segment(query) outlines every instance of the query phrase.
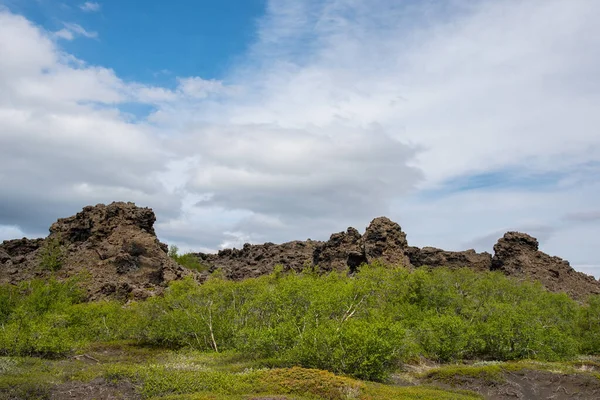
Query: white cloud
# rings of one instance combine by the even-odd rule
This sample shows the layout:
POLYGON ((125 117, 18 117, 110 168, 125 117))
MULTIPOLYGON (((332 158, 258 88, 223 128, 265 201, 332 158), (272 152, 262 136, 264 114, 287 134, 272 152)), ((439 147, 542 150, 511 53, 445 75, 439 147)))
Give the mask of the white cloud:
MULTIPOLYGON (((411 29, 404 8, 385 16, 385 8, 392 9, 390 2, 380 1, 373 3, 345 1, 328 2, 312 17, 291 6, 283 20, 293 20, 299 37, 303 37, 309 27, 322 27, 311 32, 319 38, 310 60, 281 64, 277 59, 261 65, 264 98, 236 111, 236 121, 278 123, 296 127, 308 122, 321 125, 342 119, 357 124, 367 124, 375 121, 391 131, 400 141, 420 144, 425 150, 418 155, 415 164, 426 172, 428 185, 434 185, 454 176, 526 163, 531 167, 545 169, 600 159, 600 137, 594 130, 600 120, 595 110, 599 100, 594 77, 599 58, 593 50, 600 45, 592 9, 599 9, 597 2, 581 0, 567 3, 560 1, 482 2, 424 31, 411 29), (376 20, 385 28, 373 29, 376 20), (326 23, 330 19, 337 22, 332 27, 326 23)), ((269 33, 262 46, 274 41, 269 37, 279 31, 274 21, 264 30, 269 33)), ((285 38, 294 37, 289 28, 280 34, 285 38)))
POLYGON ((0 225, 0 242, 4 240, 8 240, 21 238, 25 236, 25 235, 18 226, 16 226, 0 225))
POLYGON ((75 37, 74 33, 70 30, 65 28, 61 29, 61 30, 54 32, 54 36, 57 38, 66 40, 70 41, 74 39, 75 37))
POLYGON ((80 9, 84 11, 85 12, 97 12, 99 11, 101 7, 99 3, 95 2, 89 2, 89 1, 80 5, 80 9))
POLYGON ((43 232, 57 216, 73 214, 85 204, 112 201, 116 199, 134 199, 143 204, 153 204, 176 215, 180 201, 156 188, 154 175, 162 170, 163 164, 154 160, 166 158, 158 137, 150 126, 129 123, 112 105, 129 99, 129 85, 115 76, 114 72, 104 68, 83 66, 64 56, 47 34, 21 17, 5 12, 0 12, 0 52, 7 56, 0 58, 0 160, 2 195, 0 199, 0 224, 17 225, 25 232, 43 232))
POLYGON ((183 95, 200 99, 205 98, 212 94, 223 93, 226 89, 222 82, 215 80, 207 80, 197 77, 193 77, 189 78, 178 78, 179 85, 178 89, 183 95))
POLYGON ((166 103, 171 102, 177 99, 177 95, 171 90, 159 87, 150 87, 143 85, 132 85, 130 86, 132 97, 135 101, 137 101, 148 104, 155 104, 166 103))
POLYGON ((97 32, 93 32, 88 31, 80 25, 75 23, 63 23, 64 28, 54 33, 54 36, 58 38, 68 40, 73 40, 77 36, 83 36, 83 37, 96 39, 98 36, 97 32))

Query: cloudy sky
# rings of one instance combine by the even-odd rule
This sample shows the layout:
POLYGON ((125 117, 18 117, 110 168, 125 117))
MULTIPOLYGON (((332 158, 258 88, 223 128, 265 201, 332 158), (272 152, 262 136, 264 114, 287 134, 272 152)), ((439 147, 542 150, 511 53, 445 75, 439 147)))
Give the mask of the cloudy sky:
POLYGON ((600 107, 600 2, 596 0, 252 0, 123 2, 119 1, 0 0, 0 239, 46 235, 48 226, 57 218, 72 215, 86 205, 122 200, 153 208, 158 215, 157 231, 161 240, 191 250, 211 250, 253 242, 322 239, 351 225, 362 231, 373 217, 385 215, 400 223, 412 245, 487 251, 506 230, 521 230, 538 237, 543 251, 569 259, 577 270, 600 276, 600 107))

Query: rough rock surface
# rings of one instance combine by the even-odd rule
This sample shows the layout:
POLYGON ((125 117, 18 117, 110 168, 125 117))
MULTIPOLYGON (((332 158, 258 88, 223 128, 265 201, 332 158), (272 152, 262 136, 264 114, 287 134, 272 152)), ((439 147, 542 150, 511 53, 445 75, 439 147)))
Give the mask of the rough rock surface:
POLYGON ((50 235, 44 239, 24 239, 5 241, 0 245, 0 283, 16 283, 23 280, 47 276, 54 274, 61 279, 81 274, 90 299, 112 297, 124 299, 131 298, 142 298, 161 293, 168 282, 194 273, 180 266, 167 256, 167 246, 157 239, 153 227, 155 216, 151 209, 138 207, 131 203, 116 202, 109 205, 88 206, 74 216, 60 219, 50 227, 50 235), (61 264, 55 273, 44 266, 44 260, 51 253, 53 258, 61 264))
POLYGON ((238 279, 258 276, 272 271, 275 265, 280 264, 286 269, 300 270, 309 265, 315 266, 324 271, 356 271, 361 264, 380 261, 386 264, 401 265, 409 268, 426 265, 432 267, 444 266, 455 267, 467 267, 479 270, 490 270, 492 256, 488 253, 476 253, 473 249, 462 252, 450 252, 429 247, 421 249, 408 246, 406 235, 398 224, 385 217, 374 218, 366 229, 365 234, 361 235, 355 228, 349 227, 346 231, 332 234, 328 241, 296 241, 278 245, 271 243, 260 245, 245 244, 242 249, 230 249, 222 250, 215 254, 198 253, 201 262, 209 266, 211 271, 221 268, 227 277, 238 279))
POLYGON ((327 242, 320 243, 315 249, 312 258, 313 265, 317 265, 323 270, 328 271, 335 270, 340 271, 348 268, 352 271, 356 270, 359 265, 367 262, 360 234, 356 229, 349 227, 346 232, 333 233, 327 242))
POLYGON ((409 257, 411 264, 416 267, 427 266, 435 267, 444 266, 451 268, 467 267, 479 271, 486 271, 490 270, 492 262, 492 255, 486 252, 478 253, 471 249, 459 252, 447 251, 432 247, 426 247, 422 248, 414 247, 410 247, 407 253, 409 257))
POLYGON ((370 263, 377 260, 388 264, 400 264, 406 266, 410 266, 410 260, 407 254, 408 245, 406 235, 398 224, 385 217, 380 217, 374 219, 366 229, 365 233, 362 238, 365 256, 370 263))
POLYGON ((567 261, 557 257, 550 256, 540 251, 537 239, 524 233, 516 232, 507 232, 494 246, 495 255, 492 260, 491 270, 500 270, 507 275, 517 278, 535 280, 540 282, 551 291, 563 291, 575 298, 583 298, 590 294, 600 294, 600 282, 593 277, 574 270, 567 261))
MULTIPOLYGON (((244 245, 242 249, 224 249, 215 254, 197 253, 197 258, 212 271, 220 269, 227 278, 237 280, 271 273, 279 263, 286 270, 300 271, 307 267, 316 267, 324 271, 356 271, 361 264, 378 261, 410 268, 425 266, 432 267, 470 268, 477 271, 497 270, 519 279, 538 280, 551 291, 564 291, 574 298, 582 299, 591 294, 600 294, 600 280, 574 270, 567 261, 539 252, 537 239, 523 233, 508 232, 494 245, 494 258, 488 253, 477 253, 473 250, 453 252, 431 247, 418 248, 409 246, 405 234, 398 224, 384 217, 378 217, 371 222, 362 236, 354 227, 332 235, 328 241, 296 241, 280 244, 244 245)), ((109 205, 88 206, 74 216, 60 219, 50 227, 50 235, 44 239, 20 239, 5 241, 0 245, 0 283, 13 283, 54 274, 61 279, 76 275, 84 275, 89 299, 108 297, 125 299, 134 298, 138 299, 161 293, 169 282, 190 275, 201 281, 204 277, 177 264, 167 254, 167 246, 158 240, 153 229, 155 215, 151 209, 138 207, 131 203, 116 202, 109 205)))
POLYGON ((204 264, 209 265, 211 271, 220 268, 224 271, 226 276, 233 279, 253 277, 272 272, 275 265, 280 264, 286 269, 300 270, 310 264, 324 271, 347 271, 354 272, 362 263, 371 263, 378 260, 387 264, 400 265, 410 268, 426 266, 431 267, 469 268, 478 271, 499 270, 510 276, 539 281, 549 290, 558 292, 564 291, 574 298, 581 299, 592 293, 600 293, 600 282, 593 277, 576 271, 565 261, 557 257, 551 257, 539 251, 537 240, 528 235, 514 232, 507 233, 494 247, 495 257, 486 252, 478 253, 472 249, 461 251, 447 251, 432 247, 419 248, 408 245, 406 235, 398 224, 384 217, 373 219, 362 236, 355 228, 349 228, 344 232, 334 233, 328 241, 289 242, 280 245, 269 243, 262 245, 245 245, 242 250, 232 249, 223 250, 216 254, 198 254, 204 264))
POLYGON ((268 243, 257 245, 245 244, 242 249, 223 249, 216 254, 196 253, 202 264, 209 266, 209 271, 222 270, 227 278, 238 280, 240 279, 259 276, 273 272, 275 265, 282 265, 285 270, 291 270, 300 271, 312 262, 313 253, 315 246, 321 242, 307 240, 309 241, 293 241, 277 245, 272 243, 268 243))

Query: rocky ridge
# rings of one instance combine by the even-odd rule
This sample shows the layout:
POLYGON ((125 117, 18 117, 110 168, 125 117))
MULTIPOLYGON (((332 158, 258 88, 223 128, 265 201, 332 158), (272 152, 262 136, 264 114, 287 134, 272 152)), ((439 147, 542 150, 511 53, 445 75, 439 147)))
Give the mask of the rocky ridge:
POLYGON ((256 245, 245 244, 241 250, 233 249, 222 250, 215 254, 198 253, 197 255, 210 271, 221 269, 227 278, 236 279, 259 276, 272 272, 276 264, 280 264, 287 270, 299 271, 308 266, 314 266, 323 271, 354 271, 362 264, 378 261, 393 265, 402 265, 408 268, 429 267, 469 268, 480 272, 494 270, 498 270, 517 279, 540 281, 549 291, 564 292, 577 299, 582 299, 591 294, 600 294, 600 282, 593 277, 574 270, 566 260, 548 255, 540 251, 536 239, 524 233, 508 232, 494 245, 494 256, 486 252, 478 253, 472 249, 461 251, 448 251, 432 247, 420 248, 408 245, 406 235, 398 224, 385 217, 380 217, 373 220, 362 235, 354 228, 350 227, 346 231, 332 234, 328 241, 295 241, 278 245, 271 243, 256 245))
MULTIPOLYGON (((519 279, 537 280, 551 291, 564 291, 574 298, 582 299, 591 294, 600 294, 600 280, 574 270, 567 261, 541 252, 536 239, 524 233, 508 232, 494 245, 494 256, 486 252, 477 253, 473 249, 455 252, 429 247, 420 248, 408 245, 406 235, 398 224, 383 216, 373 220, 362 235, 354 227, 334 234, 326 241, 296 241, 280 244, 267 243, 258 245, 245 244, 241 249, 224 249, 215 254, 197 253, 197 257, 211 272, 220 269, 226 277, 236 280, 264 275, 272 272, 277 264, 287 270, 300 271, 308 267, 324 271, 343 271, 354 272, 364 263, 382 262, 389 265, 402 265, 408 268, 425 267, 466 267, 478 271, 497 270, 519 279)), ((74 216, 60 219, 51 226, 49 237, 42 239, 20 239, 5 241, 0 245, 0 283, 13 283, 54 274, 60 279, 83 274, 89 300, 102 298, 141 299, 162 293, 168 282, 190 276, 202 282, 206 275, 182 267, 169 257, 167 245, 157 239, 153 226, 156 218, 152 209, 139 207, 132 203, 115 202, 109 205, 88 206, 74 216)))

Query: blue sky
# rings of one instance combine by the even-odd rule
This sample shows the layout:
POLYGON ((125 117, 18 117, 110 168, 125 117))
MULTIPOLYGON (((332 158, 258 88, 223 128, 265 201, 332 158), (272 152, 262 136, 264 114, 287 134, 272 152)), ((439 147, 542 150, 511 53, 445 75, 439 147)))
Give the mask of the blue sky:
POLYGON ((257 19, 265 13, 265 0, 236 0, 206 1, 181 0, 170 2, 151 0, 142 2, 113 0, 89 3, 98 4, 98 8, 86 12, 82 8, 83 1, 38 0, 34 1, 11 0, 3 2, 13 11, 23 15, 48 30, 57 31, 63 28, 65 22, 77 24, 98 35, 97 40, 73 41, 62 44, 65 50, 90 64, 110 66, 122 79, 157 83, 168 86, 175 86, 175 76, 201 76, 207 79, 223 79, 229 70, 255 40, 257 19))
POLYGON ((600 116, 597 111, 600 100, 600 28, 595 17, 600 13, 600 3, 594 0, 468 0, 408 1, 384 0, 144 1, 102 1, 0 0, 0 103, 0 240, 20 236, 43 236, 55 218, 72 215, 86 205, 127 199, 156 210, 159 238, 187 250, 212 250, 252 242, 321 239, 350 225, 362 230, 374 216, 386 215, 402 224, 412 245, 490 251, 496 239, 509 230, 521 230, 539 237, 542 250, 569 259, 577 269, 599 275, 600 260, 595 252, 600 234, 600 116))

